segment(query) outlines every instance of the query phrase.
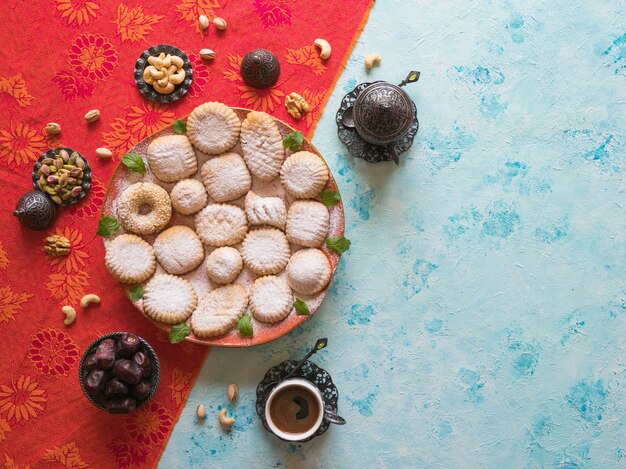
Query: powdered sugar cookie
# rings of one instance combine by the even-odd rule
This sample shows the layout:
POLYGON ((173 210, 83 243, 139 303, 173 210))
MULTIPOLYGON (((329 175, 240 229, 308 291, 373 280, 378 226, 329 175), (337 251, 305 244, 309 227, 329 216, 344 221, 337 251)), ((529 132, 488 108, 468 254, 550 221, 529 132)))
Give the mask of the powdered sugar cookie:
POLYGON ((292 203, 288 211, 286 227, 286 235, 288 240, 292 243, 308 247, 320 247, 326 238, 328 232, 330 216, 328 209, 321 203, 310 200, 297 200, 292 203))
POLYGON ((290 246, 283 232, 274 228, 261 228, 249 232, 243 242, 242 247, 242 256, 245 264, 255 275, 265 275, 276 274, 283 270, 289 261, 290 251, 290 246))
POLYGON ((271 116, 263 112, 251 111, 244 120, 241 126, 241 131, 240 142, 244 159, 252 174, 260 180, 265 182, 273 179, 279 175, 281 166, 285 156, 285 152, 282 141, 283 139, 277 125, 271 116))
POLYGON ((249 223, 253 225, 258 225, 267 224, 281 229, 285 228, 287 213, 285 202, 280 197, 260 197, 251 190, 246 194, 245 201, 245 210, 249 223))
POLYGON ((190 215, 195 213, 205 207, 208 201, 208 196, 204 186, 200 181, 193 179, 185 179, 178 182, 172 189, 170 193, 171 202, 174 209, 178 212, 184 215, 190 215))
POLYGON ((212 155, 220 154, 230 149, 236 144, 240 131, 241 123, 235 112, 230 107, 218 102, 208 102, 195 108, 190 115, 187 121, 187 135, 192 144, 203 152, 212 155))
POLYGON ((153 244, 155 254, 158 261, 163 268, 170 274, 184 274, 196 268, 204 260, 204 249, 202 243, 194 231, 190 228, 186 226, 174 226, 158 234, 153 244))
POLYGON ((330 263, 326 255, 320 249, 303 249, 294 253, 291 257, 287 266, 287 279, 292 289, 299 293, 306 295, 316 294, 325 288, 329 281, 332 273, 330 263))
POLYGON ((244 288, 240 285, 228 285, 213 290, 205 297, 201 299, 190 320, 190 325, 194 334, 200 338, 215 337, 223 334, 233 327, 245 312, 248 302, 248 296, 244 288))
POLYGON ((107 268, 113 277, 120 282, 128 284, 141 283, 150 277, 154 272, 156 268, 156 262, 154 250, 147 242, 138 236, 130 234, 122 234, 113 239, 106 247, 105 261, 107 268))
POLYGON ((192 175, 197 171, 197 159, 193 148, 187 136, 183 135, 168 135, 154 139, 147 148, 147 159, 151 170, 159 180, 166 182, 174 182, 192 175))
POLYGON ((202 180, 211 198, 218 202, 225 202, 237 199, 246 194, 251 187, 252 181, 249 171, 242 157, 236 153, 230 152, 210 159, 201 168, 202 180))
POLYGON ((166 190, 155 184, 147 182, 145 183, 140 182, 131 185, 123 191, 118 200, 118 215, 122 227, 128 231, 140 234, 151 234, 159 231, 166 226, 171 217, 172 210, 170 198, 166 190))
POLYGON ((196 231, 202 242, 208 245, 218 247, 236 244, 244 238, 248 230, 247 220, 244 211, 240 208, 234 205, 226 204, 210 204, 196 214, 195 221, 196 231))
POLYGON ((225 284, 233 282, 237 277, 243 268, 243 262, 240 254, 237 249, 230 247, 220 247, 211 252, 207 258, 206 269, 209 278, 215 282, 221 284, 225 284))
POLYGON ((328 169, 324 161, 316 154, 306 151, 301 151, 291 155, 284 163, 281 170, 281 181, 287 191, 296 198, 313 198, 319 195, 326 185, 329 178, 329 174, 328 169))
POLYGON ((250 293, 250 306, 251 312, 255 319, 267 323, 275 323, 280 321, 287 317, 291 311, 293 304, 293 294, 286 280, 275 276, 266 276, 257 279, 252 286, 250 293))
POLYGON ((193 312, 197 305, 197 295, 191 283, 180 277, 168 274, 160 274, 153 277, 147 284, 144 289, 143 304, 144 313, 149 317, 157 321, 167 324, 176 324, 186 320, 193 312))

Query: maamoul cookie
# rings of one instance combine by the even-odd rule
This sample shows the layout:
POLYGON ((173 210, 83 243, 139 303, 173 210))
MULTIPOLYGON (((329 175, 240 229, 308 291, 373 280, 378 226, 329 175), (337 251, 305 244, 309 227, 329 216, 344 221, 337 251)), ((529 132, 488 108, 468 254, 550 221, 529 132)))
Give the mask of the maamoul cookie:
POLYGON ((187 136, 183 135, 168 135, 154 139, 147 148, 147 159, 151 170, 159 180, 166 182, 174 182, 192 175, 197 171, 197 159, 193 148, 187 136))
POLYGON ((174 209, 178 212, 184 215, 192 215, 205 207, 208 201, 208 196, 204 185, 199 181, 195 179, 185 179, 178 182, 172 189, 170 193, 171 202, 174 209))
POLYGON ((210 204, 196 214, 195 221, 196 231, 202 242, 208 245, 218 247, 237 244, 244 238, 248 230, 248 225, 245 213, 242 209, 234 205, 226 204, 210 204))
POLYGON ((274 228, 261 228, 249 232, 245 238, 242 245, 242 257, 245 264, 255 275, 265 275, 276 274, 283 270, 287 264, 291 252, 289 244, 283 232, 274 228))
POLYGON ((241 126, 241 130, 240 143, 244 159, 252 174, 260 180, 266 182, 271 180, 278 176, 285 156, 285 152, 282 141, 283 139, 277 125, 271 116, 263 112, 251 111, 244 120, 241 126))
POLYGON ((293 294, 286 280, 275 276, 267 276, 256 279, 252 287, 250 293, 250 310, 255 319, 267 323, 275 323, 280 321, 287 317, 291 311, 293 306, 293 294))
POLYGON ((212 281, 221 284, 227 284, 233 282, 237 277, 243 268, 243 262, 240 254, 237 249, 230 247, 220 247, 211 252, 207 258, 206 267, 207 274, 212 281))
POLYGON ((321 250, 313 248, 314 249, 303 249, 294 253, 287 266, 287 276, 288 282, 292 289, 299 293, 306 295, 311 295, 320 292, 328 283, 331 277, 332 272, 330 263, 326 255, 321 250))
POLYGON ((122 283, 130 284, 141 283, 150 277, 154 272, 156 268, 156 263, 155 254, 152 246, 138 236, 130 234, 122 234, 113 239, 106 247, 105 262, 108 270, 115 279, 122 283))
POLYGON ((293 154, 285 160, 281 170, 281 181, 287 192, 297 198, 313 198, 319 195, 327 183, 329 176, 328 168, 323 160, 316 154, 306 151, 301 151, 293 154))
POLYGON ((156 257, 160 265, 170 274, 184 274, 196 268, 204 260, 204 249, 202 243, 194 230, 186 226, 174 226, 158 234, 154 242, 153 246, 156 257))
POLYGON ((210 155, 215 155, 223 153, 233 147, 237 142, 240 133, 241 123, 235 112, 230 107, 218 102, 208 102, 195 108, 190 115, 187 121, 187 135, 193 145, 201 151, 210 155))
POLYGON ((259 196, 251 190, 246 194, 245 201, 245 210, 249 223, 253 225, 258 225, 267 224, 281 229, 285 228, 287 213, 285 202, 280 197, 263 197, 259 196))
POLYGON ((234 200, 239 198, 246 194, 251 187, 252 181, 249 171, 242 157, 236 153, 231 152, 209 159, 201 168, 202 180, 206 188, 209 195, 217 202, 225 202, 234 200))
POLYGON ((168 274, 157 274, 145 286, 143 298, 143 305, 144 313, 149 317, 157 321, 167 324, 176 324, 185 321, 193 312, 197 305, 197 295, 191 283, 180 277, 168 274))
POLYGON ((118 215, 121 224, 125 230, 140 234, 151 234, 160 231, 170 221, 172 210, 170 198, 166 190, 156 184, 139 182, 131 185, 123 191, 118 200, 118 215))
POLYGON ((321 203, 310 200, 297 200, 292 203, 288 211, 286 227, 286 235, 288 240, 292 243, 307 247, 320 247, 326 238, 328 232, 330 217, 328 209, 321 203))
POLYGON ((227 285, 213 290, 205 297, 201 299, 196 310, 194 311, 190 321, 190 325, 193 332, 197 337, 204 338, 218 336, 223 334, 233 327, 245 312, 248 302, 248 296, 244 288, 240 285, 227 285))

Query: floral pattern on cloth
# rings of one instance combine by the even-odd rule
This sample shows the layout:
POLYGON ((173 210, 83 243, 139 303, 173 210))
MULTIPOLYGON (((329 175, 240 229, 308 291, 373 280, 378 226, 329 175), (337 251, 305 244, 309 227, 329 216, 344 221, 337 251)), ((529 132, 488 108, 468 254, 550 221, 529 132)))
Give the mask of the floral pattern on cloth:
POLYGON ((5 189, 5 209, 0 212, 0 387, 0 465, 9 468, 59 467, 74 468, 96 467, 127 468, 154 467, 185 404, 208 349, 189 343, 170 345, 165 335, 135 310, 122 287, 106 272, 103 241, 95 234, 108 183, 122 156, 141 140, 191 112, 194 107, 209 100, 266 111, 310 136, 374 1, 355 0, 347 10, 340 2, 328 2, 322 7, 295 0, 254 0, 233 3, 222 0, 174 0, 166 5, 155 0, 110 2, 99 0, 34 0, 13 8, 9 2, 0 2, 0 37, 5 45, 0 51, 5 66, 0 75, 0 179, 5 189), (113 331, 132 331, 145 339, 155 348, 161 363, 160 385, 152 401, 130 416, 111 416, 92 405, 83 395, 76 376, 84 349, 98 336, 113 331), (10 212, 22 195, 32 189, 31 173, 34 162, 48 149, 64 145, 80 152, 92 167, 92 186, 87 196, 75 205, 60 208, 55 225, 41 232, 22 227, 10 212), (189 92, 179 101, 166 106, 144 99, 136 89, 133 74, 136 59, 149 46, 166 43, 185 51, 193 67, 193 81, 189 92), (271 50, 282 63, 279 82, 268 90, 258 90, 245 84, 238 73, 241 60, 248 51, 260 47, 271 50), (307 98, 312 111, 296 121, 284 110, 284 97, 294 91, 307 98), (46 236, 61 235, 71 242, 70 254, 53 258, 44 252, 46 236), (213 24, 205 32, 197 26, 200 13, 210 18, 223 17, 229 25, 225 31, 217 31, 213 24), (322 62, 312 43, 316 37, 325 37, 333 46, 333 56, 322 62), (80 299, 89 292, 101 296, 101 303, 80 309, 80 299), (64 326, 63 305, 75 307, 78 316, 72 325, 64 326), (61 125, 61 134, 48 137, 43 128, 51 121, 61 125), (91 108, 100 110, 100 120, 88 124, 83 117, 91 108), (198 53, 203 47, 216 50, 215 60, 203 60, 198 53), (95 149, 104 146, 113 152, 112 158, 96 158, 95 149))

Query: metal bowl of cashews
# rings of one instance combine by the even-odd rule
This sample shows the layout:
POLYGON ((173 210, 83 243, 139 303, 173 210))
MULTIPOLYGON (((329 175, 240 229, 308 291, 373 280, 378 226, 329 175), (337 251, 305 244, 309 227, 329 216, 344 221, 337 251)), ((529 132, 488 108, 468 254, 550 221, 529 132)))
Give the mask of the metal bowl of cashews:
POLYGON ((139 92, 148 99, 161 103, 170 103, 176 101, 184 96, 190 88, 193 78, 192 65, 185 53, 176 47, 163 44, 153 46, 142 52, 135 65, 134 76, 139 92))

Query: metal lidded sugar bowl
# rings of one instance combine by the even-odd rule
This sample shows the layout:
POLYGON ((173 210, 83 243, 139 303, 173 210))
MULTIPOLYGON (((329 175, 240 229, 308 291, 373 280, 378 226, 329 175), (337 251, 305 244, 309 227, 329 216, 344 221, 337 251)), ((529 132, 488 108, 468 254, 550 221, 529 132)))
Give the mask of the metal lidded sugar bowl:
POLYGON ((412 143, 419 126, 415 104, 401 86, 418 81, 421 72, 412 71, 404 81, 397 86, 384 81, 360 84, 343 98, 341 105, 336 117, 339 138, 353 155, 364 159, 370 162, 388 161, 392 160, 398 165, 398 155, 408 149, 412 143))

